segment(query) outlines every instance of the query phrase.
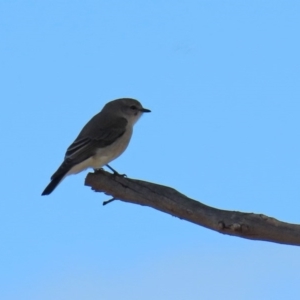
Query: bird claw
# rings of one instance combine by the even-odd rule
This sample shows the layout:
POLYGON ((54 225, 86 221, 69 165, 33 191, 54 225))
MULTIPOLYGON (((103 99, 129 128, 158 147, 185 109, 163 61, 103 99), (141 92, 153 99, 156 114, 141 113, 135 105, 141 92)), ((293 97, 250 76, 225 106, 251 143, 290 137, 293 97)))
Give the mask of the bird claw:
POLYGON ((125 174, 121 174, 119 173, 114 169, 107 164, 106 167, 107 167, 112 171, 114 176, 117 176, 124 177, 124 178, 128 176, 125 174))
POLYGON ((125 174, 120 174, 117 172, 113 173, 114 176, 119 176, 125 178, 128 176, 125 174))

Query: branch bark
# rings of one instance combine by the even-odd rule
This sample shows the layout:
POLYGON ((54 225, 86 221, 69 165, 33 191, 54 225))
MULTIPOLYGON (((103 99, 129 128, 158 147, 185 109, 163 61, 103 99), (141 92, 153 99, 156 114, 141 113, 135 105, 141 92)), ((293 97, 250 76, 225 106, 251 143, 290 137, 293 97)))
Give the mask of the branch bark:
POLYGON ((144 181, 126 178, 109 173, 102 170, 88 174, 85 181, 85 185, 90 186, 93 190, 110 195, 114 198, 126 202, 148 206, 184 220, 203 226, 221 233, 253 240, 259 240, 292 245, 300 245, 300 225, 282 222, 274 218, 259 214, 223 210, 211 207, 189 198, 172 188, 144 181))

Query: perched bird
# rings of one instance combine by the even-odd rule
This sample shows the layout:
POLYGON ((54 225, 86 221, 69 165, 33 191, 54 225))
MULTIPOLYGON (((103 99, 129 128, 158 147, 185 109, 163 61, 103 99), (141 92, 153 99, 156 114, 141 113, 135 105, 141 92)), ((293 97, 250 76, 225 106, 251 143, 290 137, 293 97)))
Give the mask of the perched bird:
POLYGON ((51 181, 41 195, 49 195, 62 180, 65 176, 72 174, 76 174, 90 167, 96 169, 98 169, 115 159, 123 153, 127 147, 131 138, 133 130, 133 126, 143 113, 150 112, 150 110, 143 108, 140 102, 134 99, 128 98, 121 98, 107 103, 100 112, 93 117, 83 128, 76 139, 69 147, 66 152, 65 157, 63 162, 57 170, 51 177, 51 181))

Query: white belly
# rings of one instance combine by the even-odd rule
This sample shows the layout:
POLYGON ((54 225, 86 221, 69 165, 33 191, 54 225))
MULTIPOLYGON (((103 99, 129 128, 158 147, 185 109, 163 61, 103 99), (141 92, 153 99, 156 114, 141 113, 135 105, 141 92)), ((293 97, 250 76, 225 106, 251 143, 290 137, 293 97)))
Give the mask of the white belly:
POLYGON ((130 131, 128 128, 122 137, 121 137, 115 142, 107 147, 98 149, 96 154, 93 156, 78 164, 70 169, 70 171, 65 175, 75 174, 80 172, 88 168, 91 168, 98 169, 102 167, 118 157, 119 156, 125 151, 129 143, 132 133, 132 127, 130 131))

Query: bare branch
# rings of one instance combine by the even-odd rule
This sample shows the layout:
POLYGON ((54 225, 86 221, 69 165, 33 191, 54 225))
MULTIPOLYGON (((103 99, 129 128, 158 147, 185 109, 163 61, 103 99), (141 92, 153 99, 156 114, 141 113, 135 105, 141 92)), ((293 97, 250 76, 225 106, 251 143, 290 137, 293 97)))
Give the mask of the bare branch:
POLYGON ((114 175, 101 170, 94 173, 89 173, 86 178, 85 185, 92 187, 93 190, 110 195, 115 199, 151 207, 177 217, 219 232, 225 234, 231 235, 254 240, 260 240, 292 245, 300 245, 300 225, 286 223, 270 217, 260 214, 237 212, 239 211, 230 211, 222 210, 211 207, 189 198, 172 188, 144 181, 136 180, 114 175))

